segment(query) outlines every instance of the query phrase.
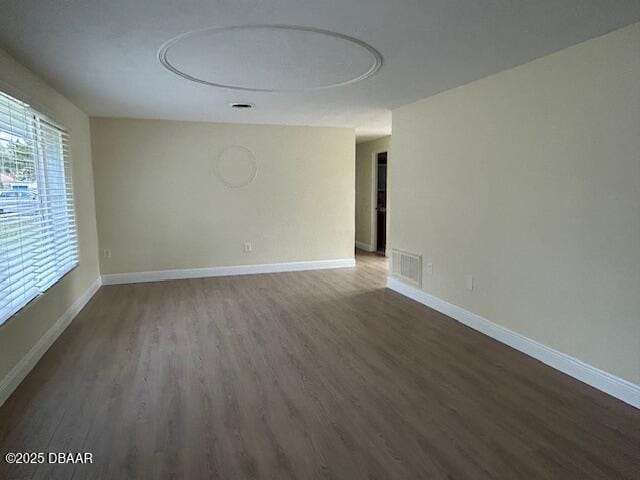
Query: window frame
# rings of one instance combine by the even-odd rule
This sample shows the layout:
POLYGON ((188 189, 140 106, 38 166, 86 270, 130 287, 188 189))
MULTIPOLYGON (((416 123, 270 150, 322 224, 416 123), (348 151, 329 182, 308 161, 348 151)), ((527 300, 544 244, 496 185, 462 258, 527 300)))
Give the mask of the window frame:
MULTIPOLYGON (((52 254, 43 257, 54 260, 61 254, 72 256, 67 263, 62 263, 62 268, 56 266, 54 272, 47 275, 35 276, 35 281, 23 295, 18 295, 15 300, 10 300, 8 306, 0 308, 0 329, 21 312, 38 301, 52 288, 80 265, 80 250, 77 220, 75 190, 73 186, 73 168, 71 154, 71 132, 48 115, 12 93, 11 89, 7 89, 0 85, 0 95, 15 103, 25 109, 25 118, 28 123, 28 130, 32 132, 35 178, 35 182, 38 186, 38 193, 16 189, 16 200, 29 198, 38 202, 37 210, 39 235, 49 240, 41 246, 38 254, 42 255, 43 251, 52 250, 52 254), (44 230, 48 227, 52 232, 58 227, 54 226, 53 218, 60 207, 52 207, 44 205, 52 202, 51 194, 40 194, 40 188, 47 191, 53 188, 63 192, 59 201, 65 207, 62 216, 65 222, 64 233, 68 238, 64 243, 62 249, 51 236, 46 236, 44 230), (46 152, 52 145, 56 145, 56 155, 60 157, 53 162, 50 159, 51 154, 46 152), (52 165, 57 165, 59 180, 50 180, 55 174, 47 173, 52 165), (57 138, 50 140, 51 132, 56 132, 57 138), (44 227, 50 222, 52 226, 44 227)), ((0 128, 9 135, 29 141, 29 133, 25 132, 21 135, 10 129, 0 128)), ((0 264, 5 263, 4 252, 0 249, 0 264)), ((6 295, 12 295, 16 291, 8 287, 6 295)), ((36 260, 30 258, 29 262, 36 264, 36 260)), ((20 232, 26 231, 21 224, 20 232)), ((15 190, 4 190, 4 192, 12 192, 15 190)))

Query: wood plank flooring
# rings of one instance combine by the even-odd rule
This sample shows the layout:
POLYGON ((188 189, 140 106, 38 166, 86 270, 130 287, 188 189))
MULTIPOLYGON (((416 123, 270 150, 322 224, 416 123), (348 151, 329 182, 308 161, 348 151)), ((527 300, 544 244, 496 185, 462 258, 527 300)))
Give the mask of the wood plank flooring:
POLYGON ((0 479, 510 479, 640 479, 640 412, 413 301, 385 288, 386 263, 379 256, 358 254, 357 268, 173 281, 103 287, 0 410, 0 452, 92 452, 95 463, 89 465, 8 465, 0 459, 0 479))

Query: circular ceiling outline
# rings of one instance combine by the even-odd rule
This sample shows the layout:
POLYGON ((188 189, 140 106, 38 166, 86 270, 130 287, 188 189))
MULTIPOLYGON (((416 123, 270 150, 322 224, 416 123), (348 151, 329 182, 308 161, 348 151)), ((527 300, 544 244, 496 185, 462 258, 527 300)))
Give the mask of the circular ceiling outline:
POLYGON ((379 71, 383 63, 383 57, 375 48, 365 42, 351 36, 327 30, 311 27, 282 24, 249 24, 221 27, 208 27, 183 33, 171 39, 163 44, 158 51, 158 59, 163 66, 176 75, 196 83, 222 88, 241 91, 275 93, 286 92, 302 92, 322 90, 344 86, 359 82, 372 76, 379 71), (180 70, 171 63, 167 57, 172 46, 185 39, 205 33, 214 33, 227 31, 248 30, 253 29, 269 29, 312 33, 326 36, 345 41, 362 48, 372 56, 372 62, 370 68, 362 74, 350 79, 330 84, 297 89, 262 88, 220 83, 196 77, 180 70))

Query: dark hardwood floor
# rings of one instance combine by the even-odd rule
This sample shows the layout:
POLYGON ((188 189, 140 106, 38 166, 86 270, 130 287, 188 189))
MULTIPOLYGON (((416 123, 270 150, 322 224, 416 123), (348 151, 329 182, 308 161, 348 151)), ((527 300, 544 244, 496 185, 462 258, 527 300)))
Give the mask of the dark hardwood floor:
POLYGON ((174 281, 103 287, 0 410, 0 448, 3 452, 92 452, 95 463, 88 465, 8 465, 0 459, 0 478, 5 479, 372 479, 640 479, 640 412, 413 301, 384 288, 386 271, 383 258, 359 253, 358 268, 174 281))

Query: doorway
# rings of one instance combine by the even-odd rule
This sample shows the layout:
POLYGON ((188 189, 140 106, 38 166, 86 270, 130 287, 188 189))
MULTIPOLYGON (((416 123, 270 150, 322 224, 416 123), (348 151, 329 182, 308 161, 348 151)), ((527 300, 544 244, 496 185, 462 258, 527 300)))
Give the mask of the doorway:
POLYGON ((381 152, 376 154, 376 208, 375 218, 376 220, 376 251, 378 254, 385 255, 386 243, 387 200, 387 152, 381 152))

